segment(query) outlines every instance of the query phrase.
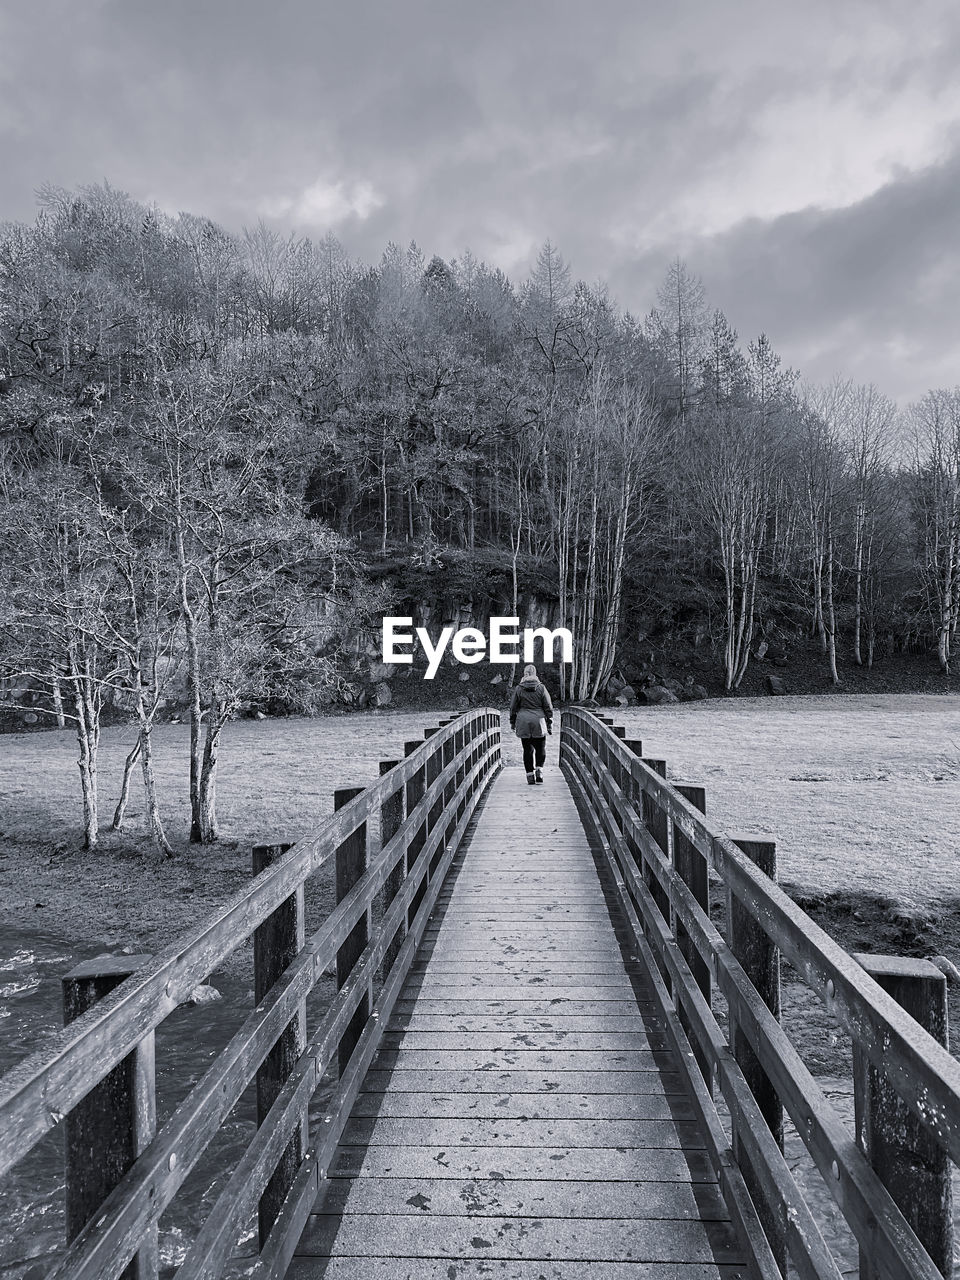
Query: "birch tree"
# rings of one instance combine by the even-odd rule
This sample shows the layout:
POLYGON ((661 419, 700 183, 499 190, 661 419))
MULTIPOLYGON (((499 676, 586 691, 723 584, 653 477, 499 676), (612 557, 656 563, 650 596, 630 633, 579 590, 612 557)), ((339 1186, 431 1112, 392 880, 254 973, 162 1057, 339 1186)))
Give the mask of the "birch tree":
POLYGON ((918 568, 936 638, 938 662, 943 673, 949 673, 960 608, 960 388, 932 390, 910 409, 915 431, 913 473, 914 499, 919 538, 918 568))

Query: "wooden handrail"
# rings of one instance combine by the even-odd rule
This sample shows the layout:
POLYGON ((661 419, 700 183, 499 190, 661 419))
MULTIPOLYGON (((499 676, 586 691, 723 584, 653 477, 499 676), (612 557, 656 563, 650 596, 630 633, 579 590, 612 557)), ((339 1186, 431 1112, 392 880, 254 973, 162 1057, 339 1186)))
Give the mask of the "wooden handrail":
MULTIPOLYGON (((477 804, 500 763, 500 712, 486 708, 465 713, 435 730, 328 820, 316 835, 295 845, 222 906, 213 917, 145 965, 63 1031, 51 1047, 23 1061, 0 1080, 0 1173, 12 1166, 145 1038, 216 967, 297 892, 309 875, 331 862, 356 831, 371 832, 366 869, 267 992, 205 1074, 123 1176, 67 1250, 52 1275, 60 1280, 107 1280, 120 1274, 138 1251, 141 1239, 167 1206, 321 975, 336 966, 337 953, 387 885, 390 890, 375 935, 368 937, 325 1016, 294 1064, 228 1185, 232 1199, 220 1196, 189 1257, 185 1275, 215 1276, 235 1242, 234 1227, 262 1194, 336 1048, 380 974, 384 985, 342 1072, 337 1118, 325 1131, 322 1150, 347 1117, 350 1093, 363 1080, 360 1065, 375 1052, 390 1003, 398 993, 444 876, 477 804), (381 840, 380 821, 383 810, 393 815, 387 840, 381 840), (404 817, 395 822, 399 795, 404 817)), ((324 1160, 308 1151, 260 1258, 283 1255, 297 1244, 280 1238, 306 1203, 324 1160)))
MULTIPOLYGON (((896 1202, 808 1071, 780 1025, 680 872, 676 849, 694 850, 715 872, 730 895, 849 1032, 859 1053, 885 1076, 928 1133, 957 1161, 960 1154, 960 1066, 947 1049, 925 1030, 730 840, 715 832, 699 810, 681 794, 613 728, 588 712, 575 708, 562 712, 561 765, 605 846, 623 898, 641 930, 640 945, 648 951, 654 981, 676 1021, 689 1058, 690 1044, 727 1101, 744 1167, 779 1260, 786 1248, 801 1274, 832 1277, 837 1273, 794 1181, 755 1102, 727 1037, 712 1015, 704 969, 727 1000, 731 1023, 742 1033, 788 1113, 873 1268, 868 1274, 900 1279, 942 1275, 896 1202)), ((735 1157, 720 1144, 715 1154, 718 1162, 735 1157)))

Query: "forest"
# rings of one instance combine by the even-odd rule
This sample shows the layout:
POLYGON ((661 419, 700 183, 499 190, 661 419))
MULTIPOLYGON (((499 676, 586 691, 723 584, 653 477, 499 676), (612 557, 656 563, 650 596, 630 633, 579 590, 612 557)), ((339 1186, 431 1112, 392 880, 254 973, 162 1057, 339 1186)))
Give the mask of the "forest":
POLYGON ((931 665, 950 673, 960 602, 960 388, 934 388, 908 407, 838 376, 829 386, 806 385, 762 333, 744 344, 681 259, 671 265, 645 316, 619 308, 606 285, 577 281, 556 246, 545 242, 527 279, 515 281, 465 251, 450 262, 390 243, 375 266, 351 260, 336 239, 283 236, 262 224, 237 236, 198 215, 166 215, 105 185, 40 191, 36 222, 0 228, 0 701, 77 730, 86 845, 95 846, 99 830, 97 750, 105 709, 119 708, 138 726, 114 823, 121 823, 133 771, 140 767, 156 847, 167 848, 153 777, 151 730, 180 680, 190 732, 191 839, 216 840, 216 778, 224 725, 245 709, 308 713, 355 698, 360 642, 388 614, 482 622, 492 612, 571 628, 574 660, 560 670, 561 697, 598 698, 626 653, 650 635, 685 638, 710 654, 727 691, 739 688, 753 655, 791 634, 813 637, 833 683, 840 653, 865 667, 898 648, 929 649, 931 665))

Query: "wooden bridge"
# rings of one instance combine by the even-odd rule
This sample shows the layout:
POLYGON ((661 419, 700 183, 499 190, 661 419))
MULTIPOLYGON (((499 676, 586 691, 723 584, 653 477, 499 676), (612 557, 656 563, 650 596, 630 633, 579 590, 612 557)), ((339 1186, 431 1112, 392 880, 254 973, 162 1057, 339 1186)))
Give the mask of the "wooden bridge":
POLYGON ((518 768, 501 770, 500 712, 483 708, 429 730, 369 788, 336 793, 336 815, 309 841, 254 850, 256 877, 210 921, 157 957, 82 965, 64 980, 68 1022, 56 1046, 23 1062, 0 1081, 0 1173, 18 1162, 56 1124, 65 1127, 67 1246, 50 1274, 58 1280, 158 1275, 157 1223, 250 1082, 257 1082, 258 1127, 176 1272, 180 1280, 229 1275, 434 1280, 482 1277, 680 1280, 841 1276, 833 1219, 857 1242, 861 1276, 900 1280, 952 1274, 950 1167, 960 1160, 960 1066, 947 1050, 944 976, 926 962, 845 954, 775 884, 772 844, 723 839, 706 823, 702 788, 667 783, 663 766, 606 719, 576 708, 562 712, 561 768, 531 788, 518 768), (154 1030, 193 988, 252 936, 257 1006, 163 1127, 157 1130, 153 1089, 154 1030), (779 1024, 781 959, 817 994, 853 1042, 856 1116, 853 1132, 836 1113, 779 1024), (303 883, 316 874, 335 876, 337 905, 318 931, 304 937, 303 883), (799 1139, 835 1210, 827 1216, 783 1154, 785 1128, 799 1139), (336 974, 336 993, 311 1026, 306 998, 324 973, 336 974), (330 1103, 310 1124, 308 1105, 325 1079, 332 1082, 330 1103), (238 1256, 252 1219, 259 1222, 256 1255, 238 1256))

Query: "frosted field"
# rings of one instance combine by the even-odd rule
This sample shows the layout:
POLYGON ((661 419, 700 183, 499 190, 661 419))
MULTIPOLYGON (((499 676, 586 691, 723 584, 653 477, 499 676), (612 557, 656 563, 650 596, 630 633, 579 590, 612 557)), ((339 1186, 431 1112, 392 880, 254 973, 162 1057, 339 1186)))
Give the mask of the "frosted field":
POLYGON ((721 700, 619 711, 613 717, 643 742, 644 755, 666 759, 670 779, 702 783, 707 789, 707 815, 727 834, 757 834, 777 842, 780 879, 803 888, 866 890, 893 898, 908 906, 925 908, 960 897, 960 698, 948 695, 869 694, 721 700))
MULTIPOLYGON (((727 834, 759 834, 777 840, 782 880, 804 888, 867 889, 923 908, 960 896, 960 697, 894 694, 722 700, 628 710, 614 717, 644 742, 644 754, 667 759, 669 777, 706 785, 708 814, 727 834)), ((218 790, 218 805, 224 839, 250 843, 301 839, 332 811, 333 788, 370 783, 377 775, 379 759, 402 757, 404 739, 421 738, 424 726, 436 724, 440 714, 383 712, 324 718, 235 722, 226 729, 218 790)), ((80 822, 75 739, 69 731, 0 736, 0 839, 61 842, 76 847, 80 822)), ((182 847, 186 834, 186 725, 160 725, 156 731, 157 770, 169 836, 182 847)), ((104 828, 109 825, 125 754, 135 738, 132 726, 106 728, 101 745, 101 809, 104 828)), ((141 789, 137 775, 132 789, 129 828, 136 832, 141 789)), ((518 744, 504 725, 507 763, 519 764, 518 744)), ((548 764, 555 768, 558 733, 548 745, 548 764)))

